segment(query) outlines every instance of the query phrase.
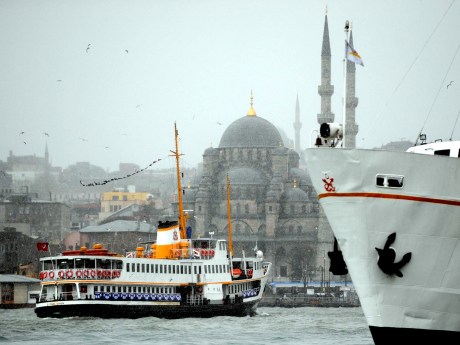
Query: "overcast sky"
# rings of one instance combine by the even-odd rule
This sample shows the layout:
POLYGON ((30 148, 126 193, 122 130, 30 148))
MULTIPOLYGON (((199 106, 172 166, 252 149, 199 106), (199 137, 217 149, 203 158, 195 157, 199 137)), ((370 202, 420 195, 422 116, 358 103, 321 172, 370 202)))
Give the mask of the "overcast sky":
MULTIPOLYGON (((10 150, 16 155, 43 155, 47 142, 52 165, 64 167, 84 160, 111 171, 117 170, 120 162, 136 163, 142 168, 159 158, 167 157, 174 146, 174 121, 178 126, 185 163, 189 168, 199 163, 206 147, 217 147, 226 127, 247 113, 252 89, 256 113, 283 130, 288 137, 294 139, 295 101, 299 96, 301 121, 301 148, 309 147, 311 130, 318 129, 317 115, 320 111, 320 59, 325 13, 327 7, 332 56, 333 110, 337 122, 342 122, 344 20, 352 21, 354 46, 364 61, 364 67, 356 66, 356 96, 360 100, 355 114, 358 126, 357 147, 371 148, 402 139, 414 141, 421 129, 427 133, 428 139, 450 139, 460 108, 460 56, 456 56, 460 42, 460 2, 450 0, 329 1, 297 0, 87 0, 0 0, 0 160, 6 161, 10 150)), ((456 124, 453 137, 460 138, 460 123, 456 124)), ((162 162, 154 167, 165 168, 171 166, 162 162)))

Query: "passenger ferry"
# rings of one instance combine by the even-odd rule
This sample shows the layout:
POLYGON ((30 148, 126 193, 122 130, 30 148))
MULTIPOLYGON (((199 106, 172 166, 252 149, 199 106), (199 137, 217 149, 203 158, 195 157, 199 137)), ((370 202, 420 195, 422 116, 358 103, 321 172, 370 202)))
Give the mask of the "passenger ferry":
MULTIPOLYGON (((230 201, 228 196, 229 230, 229 239, 199 238, 188 238, 186 232, 186 215, 183 209, 179 167, 178 133, 175 126, 176 161, 179 204, 178 220, 161 222, 158 227, 156 241, 139 245, 134 250, 123 255, 111 252, 101 244, 96 244, 91 248, 82 247, 78 250, 65 251, 59 255, 40 259, 41 271, 39 276, 41 280, 41 291, 34 311, 38 317, 51 317, 55 318, 70 317, 130 318, 150 317, 171 318, 228 316, 253 316, 262 297, 273 264, 265 261, 262 251, 255 249, 254 254, 246 256, 243 251, 239 257, 234 256, 231 235, 230 201)), ((227 178, 227 192, 230 188, 230 183, 227 178)))

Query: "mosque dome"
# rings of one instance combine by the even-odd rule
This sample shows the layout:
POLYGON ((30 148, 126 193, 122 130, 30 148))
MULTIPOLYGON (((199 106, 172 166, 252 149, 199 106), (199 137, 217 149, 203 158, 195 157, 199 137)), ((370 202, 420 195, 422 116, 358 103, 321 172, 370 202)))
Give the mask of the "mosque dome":
MULTIPOLYGON (((260 172, 254 169, 246 167, 238 167, 236 168, 231 168, 228 172, 228 176, 231 185, 240 185, 244 184, 246 185, 250 184, 252 185, 256 184, 260 184, 264 182, 262 179, 260 172)), ((222 182, 226 184, 226 181, 222 182)))
POLYGON ((206 149, 203 155, 209 156, 212 155, 219 155, 219 151, 216 148, 210 147, 206 149))
POLYGON ((223 134, 220 141, 219 148, 251 147, 257 148, 260 147, 278 147, 284 143, 279 132, 275 126, 268 121, 255 115, 248 115, 238 119, 229 125, 223 134))
POLYGON ((294 187, 283 193, 282 200, 284 202, 309 202, 308 197, 306 193, 302 190, 298 188, 294 187))

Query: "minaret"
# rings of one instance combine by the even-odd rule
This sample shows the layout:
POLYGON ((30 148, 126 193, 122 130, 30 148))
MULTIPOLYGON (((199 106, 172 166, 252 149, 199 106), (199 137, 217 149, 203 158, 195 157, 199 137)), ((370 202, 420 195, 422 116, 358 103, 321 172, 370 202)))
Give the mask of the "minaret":
MULTIPOLYGON (((355 118, 355 111, 358 104, 358 99, 355 95, 355 80, 356 64, 348 60, 347 61, 346 92, 346 108, 345 147, 348 148, 356 148, 356 136, 358 132, 359 127, 356 123, 355 118)), ((350 28, 349 43, 353 48, 353 41, 352 32, 350 28)))
POLYGON ((326 11, 323 35, 322 51, 321 56, 321 85, 318 86, 318 92, 321 97, 321 112, 317 116, 318 123, 321 124, 327 122, 334 122, 335 115, 331 111, 331 97, 334 91, 334 87, 331 83, 331 55, 328 26, 327 13, 326 11))
POLYGON ((298 154, 302 153, 300 151, 300 130, 302 126, 302 124, 300 121, 300 111, 298 95, 297 93, 295 112, 295 121, 293 124, 295 131, 295 150, 298 154))

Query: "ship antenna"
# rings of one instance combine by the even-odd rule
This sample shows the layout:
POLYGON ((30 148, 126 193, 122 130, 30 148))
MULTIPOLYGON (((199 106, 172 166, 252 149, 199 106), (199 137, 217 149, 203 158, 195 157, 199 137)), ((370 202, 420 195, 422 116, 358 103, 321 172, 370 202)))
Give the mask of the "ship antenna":
POLYGON ((233 252, 232 233, 231 213, 230 194, 231 196, 230 186, 230 182, 227 174, 226 178, 227 198, 227 210, 228 230, 228 236, 229 248, 230 256, 233 257, 233 252))
POLYGON ((180 234, 181 238, 186 238, 185 216, 184 214, 182 194, 181 179, 181 175, 179 163, 179 155, 180 157, 178 142, 178 131, 175 123, 174 122, 175 138, 175 151, 171 151, 175 157, 176 161, 177 184, 178 192, 178 218, 179 222, 180 234))

